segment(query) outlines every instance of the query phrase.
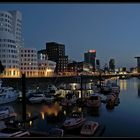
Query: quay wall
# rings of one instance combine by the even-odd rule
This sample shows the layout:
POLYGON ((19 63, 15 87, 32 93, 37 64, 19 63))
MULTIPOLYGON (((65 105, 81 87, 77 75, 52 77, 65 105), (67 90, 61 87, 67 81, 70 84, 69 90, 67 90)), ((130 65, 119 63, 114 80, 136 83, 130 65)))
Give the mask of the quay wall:
MULTIPOLYGON (((48 84, 54 84, 55 86, 59 86, 60 84, 67 83, 80 83, 81 81, 81 76, 62 76, 58 77, 59 76, 55 77, 40 77, 26 78, 26 89, 36 89, 38 87, 41 89, 46 89, 46 88, 48 84)), ((10 86, 15 88, 16 89, 22 90, 21 89, 23 88, 21 87, 22 79, 20 78, 2 78, 3 83, 1 84, 4 86, 10 86)), ((112 75, 97 76, 83 75, 82 78, 82 82, 84 83, 89 82, 93 81, 92 82, 103 79, 107 79, 112 77, 116 77, 112 75)), ((140 77, 138 74, 138 76, 135 75, 133 76, 130 77, 140 77)))
MULTIPOLYGON (((49 84, 53 84, 57 86, 61 85, 59 84, 68 83, 80 83, 80 79, 81 81, 80 77, 74 76, 70 76, 72 77, 41 77, 27 78, 25 79, 26 83, 25 82, 26 86, 26 89, 36 89, 38 87, 41 89, 46 89, 47 85, 49 84)), ((20 90, 22 89, 22 79, 20 78, 2 78, 2 85, 5 86, 10 86, 20 90)), ((84 77, 82 81, 84 82, 82 83, 87 82, 92 79, 94 79, 94 80, 97 78, 93 77, 95 78, 91 77, 93 78, 89 77, 84 77)))

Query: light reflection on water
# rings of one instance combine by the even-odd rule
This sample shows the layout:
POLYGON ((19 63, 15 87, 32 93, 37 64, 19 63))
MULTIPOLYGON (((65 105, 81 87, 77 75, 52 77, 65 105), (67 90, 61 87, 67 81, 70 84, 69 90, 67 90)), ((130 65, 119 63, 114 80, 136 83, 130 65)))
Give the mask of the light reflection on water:
POLYGON ((124 79, 119 81, 120 89, 121 90, 126 90, 127 88, 127 80, 124 79))
MULTIPOLYGON (((64 107, 60 106, 57 102, 55 104, 49 105, 43 104, 39 105, 35 104, 27 104, 27 114, 31 116, 38 114, 40 115, 39 119, 38 119, 34 121, 29 124, 33 129, 37 129, 39 131, 47 131, 50 127, 55 126, 61 126, 61 125, 66 118, 70 116, 73 111, 79 111, 83 112, 87 119, 97 121, 104 124, 106 128, 103 137, 140 137, 140 110, 139 112, 140 104, 140 80, 136 78, 130 78, 132 79, 119 80, 118 83, 120 86, 121 91, 119 96, 120 100, 120 104, 111 109, 107 109, 105 104, 103 102, 99 110, 93 110, 89 108, 73 107, 64 107), (132 126, 135 126, 133 130, 132 126)), ((17 114, 18 118, 22 118, 22 105, 18 103, 13 103, 9 105, 13 106, 17 114)))

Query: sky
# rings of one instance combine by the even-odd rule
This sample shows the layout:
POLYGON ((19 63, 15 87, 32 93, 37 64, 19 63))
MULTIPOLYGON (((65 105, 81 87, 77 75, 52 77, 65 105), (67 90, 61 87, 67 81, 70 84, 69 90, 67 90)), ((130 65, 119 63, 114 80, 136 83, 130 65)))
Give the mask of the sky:
POLYGON ((46 42, 56 42, 65 45, 66 54, 71 59, 78 61, 84 61, 84 53, 91 49, 96 49, 96 58, 100 59, 101 67, 108 63, 111 58, 115 58, 116 67, 127 67, 128 69, 132 67, 136 67, 137 63, 135 56, 140 56, 140 4, 128 3, 113 3, 76 3, 0 3, 0 10, 19 10, 22 14, 22 34, 24 39, 25 47, 34 48, 38 50, 46 48, 46 42))

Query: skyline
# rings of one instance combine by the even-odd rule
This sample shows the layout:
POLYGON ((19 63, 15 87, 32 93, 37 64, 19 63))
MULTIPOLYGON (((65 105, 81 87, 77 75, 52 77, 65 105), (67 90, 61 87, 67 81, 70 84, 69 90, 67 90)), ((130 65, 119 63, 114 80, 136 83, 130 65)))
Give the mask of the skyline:
POLYGON ((95 49, 97 54, 97 59, 100 59, 101 67, 106 63, 108 63, 110 58, 114 58, 116 62, 116 67, 123 67, 123 66, 128 68, 132 67, 136 67, 136 61, 135 56, 140 56, 140 39, 139 41, 140 33, 140 15, 139 17, 140 9, 140 4, 84 4, 58 4, 60 3, 51 4, 47 3, 43 4, 12 4, 2 4, 0 9, 5 11, 14 10, 19 10, 22 14, 22 24, 23 28, 22 29, 25 47, 34 48, 38 50, 45 49, 46 42, 54 42, 61 43, 65 45, 66 53, 69 57, 69 59, 73 59, 79 61, 84 61, 84 53, 91 49, 95 49))

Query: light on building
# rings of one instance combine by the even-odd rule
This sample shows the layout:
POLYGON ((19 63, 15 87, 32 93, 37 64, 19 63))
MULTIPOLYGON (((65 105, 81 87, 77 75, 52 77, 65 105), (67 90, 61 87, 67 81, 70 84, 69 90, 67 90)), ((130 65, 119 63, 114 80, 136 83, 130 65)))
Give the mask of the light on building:
POLYGON ((97 51, 95 50, 89 50, 90 53, 95 53, 97 51))

